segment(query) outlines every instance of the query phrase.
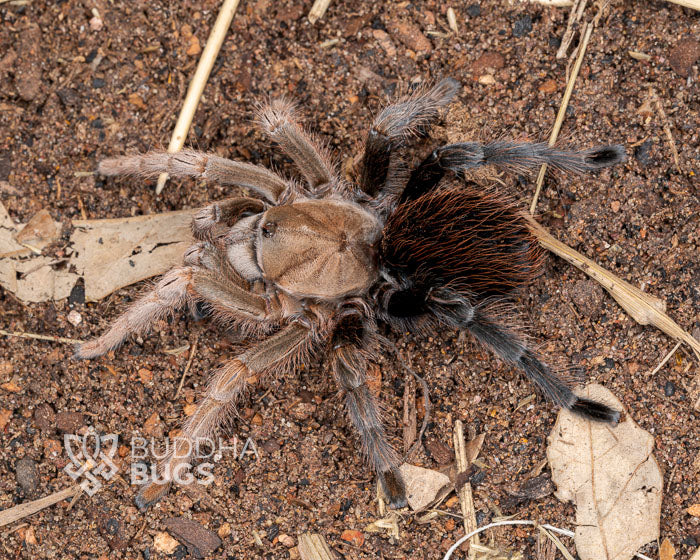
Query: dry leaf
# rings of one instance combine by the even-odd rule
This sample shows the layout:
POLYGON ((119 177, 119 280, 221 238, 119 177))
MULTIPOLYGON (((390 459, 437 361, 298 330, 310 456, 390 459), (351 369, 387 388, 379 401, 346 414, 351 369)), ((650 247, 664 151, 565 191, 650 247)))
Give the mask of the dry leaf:
POLYGON ((406 487, 408 504, 412 510, 419 511, 426 508, 431 504, 445 497, 454 488, 448 476, 437 471, 423 468, 408 464, 403 464, 400 468, 406 487))
POLYGON ((0 286, 12 293, 19 299, 25 302, 36 303, 51 300, 63 299, 68 297, 79 276, 64 269, 55 270, 52 266, 53 261, 50 257, 37 256, 26 260, 19 260, 12 258, 0 258, 0 286))
POLYGON ((674 560, 675 554, 675 549, 670 541, 666 537, 662 543, 659 550, 659 560, 674 560))
MULTIPOLYGON (((564 501, 573 501, 577 506, 575 542, 578 554, 584 560, 626 560, 632 558, 639 547, 659 537, 660 513, 663 484, 662 474, 652 453, 653 437, 639 427, 629 416, 614 428, 608 424, 591 422, 562 409, 548 441, 547 455, 552 471, 552 479, 557 487, 556 497, 564 501)), ((621 411, 622 405, 608 390, 599 385, 590 385, 582 393, 587 397, 603 402, 621 411)))
POLYGON ((131 218, 96 220, 77 220, 72 223, 76 228, 71 238, 77 255, 71 260, 85 280, 85 301, 96 301, 118 289, 162 273, 181 261, 182 254, 192 241, 190 223, 195 210, 186 210, 131 218))

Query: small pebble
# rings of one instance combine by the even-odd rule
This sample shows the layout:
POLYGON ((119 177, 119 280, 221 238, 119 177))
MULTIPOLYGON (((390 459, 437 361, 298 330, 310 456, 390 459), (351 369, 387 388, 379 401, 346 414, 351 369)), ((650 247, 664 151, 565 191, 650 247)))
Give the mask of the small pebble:
POLYGON ((670 397, 674 395, 676 390, 675 384, 671 381, 667 381, 664 386, 664 393, 666 397, 670 397))
POLYGON ((33 497, 36 493, 39 482, 39 478, 36 463, 31 458, 25 457, 16 462, 15 473, 17 482, 24 492, 26 496, 33 497))
POLYGON ((653 161, 650 156, 653 144, 653 140, 647 140, 641 144, 634 149, 634 154, 635 158, 641 166, 646 166, 653 161))
POLYGON ((532 30, 532 20, 530 15, 525 15, 514 22, 512 31, 514 37, 519 37, 528 35, 532 30))
POLYGON ((364 536, 362 532, 355 530, 346 529, 341 535, 341 539, 354 545, 360 548, 364 543, 364 536))
POLYGON ((74 434, 84 425, 84 417, 82 413, 76 412, 61 412, 56 415, 56 427, 60 432, 74 434))
POLYGON ((466 11, 469 16, 472 17, 479 17, 481 14, 481 9, 479 4, 470 4, 472 5, 468 6, 466 11))
POLYGON ((82 321, 82 317, 80 313, 75 310, 71 310, 67 316, 68 322, 75 326, 79 325, 82 321))
POLYGON ((173 537, 166 532, 160 532, 155 535, 154 540, 154 547, 156 551, 166 554, 172 554, 175 550, 179 544, 173 537))
POLYGON ((669 62, 673 70, 679 75, 685 77, 689 76, 691 69, 694 64, 700 57, 700 42, 694 39, 688 38, 679 41, 669 54, 669 62))

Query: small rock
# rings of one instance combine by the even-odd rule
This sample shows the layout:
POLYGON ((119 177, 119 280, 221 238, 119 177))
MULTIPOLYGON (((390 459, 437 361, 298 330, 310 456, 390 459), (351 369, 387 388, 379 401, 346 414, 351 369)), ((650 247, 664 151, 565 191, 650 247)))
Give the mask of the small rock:
POLYGON ((296 542, 294 538, 290 536, 285 534, 281 534, 278 538, 278 541, 286 547, 291 548, 295 546, 296 542))
POLYGON ((168 518, 163 522, 165 526, 175 537, 186 545, 189 553, 197 558, 203 558, 210 555, 213 551, 220 547, 222 543, 221 539, 214 533, 205 528, 195 521, 185 518, 168 518))
POLYGON ((557 84, 556 80, 550 79, 544 82, 540 85, 538 89, 539 91, 547 94, 551 94, 557 91, 557 84))
POLYGON ((146 105, 141 97, 138 93, 133 93, 128 96, 128 102, 140 109, 146 109, 146 105))
POLYGON ((93 16, 89 21, 90 28, 94 31, 100 31, 103 27, 103 22, 101 18, 96 16, 93 16))
POLYGON ((634 149, 634 155, 640 165, 645 166, 652 162, 651 154, 651 150, 653 146, 653 140, 647 140, 641 144, 634 149))
POLYGON ((481 9, 479 4, 470 4, 472 5, 468 6, 466 11, 469 16, 472 17, 479 17, 481 14, 481 9))
POLYGON ((488 73, 492 74, 499 69, 503 68, 505 63, 504 58, 499 52, 488 51, 484 53, 472 64, 471 69, 473 74, 478 77, 488 73))
POLYGON ((106 84, 105 80, 101 78, 93 78, 92 82, 92 86, 94 89, 98 89, 104 87, 106 84))
POLYGON ((512 31, 514 37, 519 37, 528 35, 532 30, 532 20, 530 15, 525 15, 520 18, 514 22, 513 26, 512 31))
POLYGON ((154 412, 145 422, 143 426, 144 433, 147 435, 157 437, 161 437, 163 433, 160 418, 157 412, 154 412))
POLYGON ((262 416, 258 413, 256 413, 251 420, 251 424, 252 424, 260 426, 263 424, 263 420, 262 416))
POLYGON ((272 439, 266 441, 261 444, 261 448, 266 452, 269 453, 274 453, 274 452, 279 450, 281 446, 280 445, 276 440, 272 439))
POLYGON ((388 29, 392 36, 396 38, 408 48, 420 53, 426 53, 432 51, 432 44, 423 34, 418 26, 409 22, 391 22, 388 29))
POLYGON ((355 530, 346 529, 341 535, 341 539, 352 544, 357 547, 361 547, 364 543, 364 536, 362 532, 355 530))
POLYGON ((377 40, 388 56, 393 58, 397 54, 396 48, 390 37, 386 31, 379 29, 375 29, 372 33, 375 39, 377 40))
POLYGON ((495 77, 490 74, 486 74, 481 76, 478 79, 478 83, 482 84, 483 85, 492 85, 496 83, 495 77))
POLYGON ((231 526, 228 522, 224 522, 219 528, 217 531, 218 536, 222 539, 224 539, 231 535, 232 531, 231 526))
POLYGON ((686 38, 679 41, 669 54, 669 63, 674 71, 681 76, 686 77, 690 74, 691 68, 700 56, 700 42, 691 38, 686 38))
POLYGON ((68 322, 72 324, 73 326, 77 326, 82 322, 82 318, 81 314, 77 311, 75 310, 71 310, 68 315, 67 318, 68 322))
POLYGON ((54 460, 61 456, 63 449, 62 442, 52 439, 46 439, 42 442, 44 450, 44 455, 45 459, 50 460, 54 460))
POLYGON ((665 384, 664 389, 664 393, 666 397, 670 397, 674 395, 676 389, 675 384, 671 381, 667 381, 665 384))
POLYGON ((124 531, 123 523, 118 519, 105 514, 100 514, 98 528, 101 535, 106 540, 109 547, 113 550, 123 550, 128 545, 129 541, 124 531))
POLYGON ((195 56, 201 53, 201 46, 198 38, 194 34, 189 40, 189 45, 186 54, 190 56, 195 56))
POLYGON ((78 92, 72 88, 64 88, 56 92, 62 104, 66 107, 72 107, 77 105, 80 99, 78 92))
POLYGON ((26 496, 31 497, 35 496, 39 482, 39 478, 36 463, 30 458, 26 457, 17 461, 15 469, 15 474, 17 482, 24 492, 26 496))
POLYGON ((34 421, 37 426, 41 431, 46 432, 51 431, 54 427, 56 420, 56 415, 50 404, 46 403, 41 403, 35 410, 33 415, 34 421))
POLYGON ((179 544, 173 537, 166 532, 158 532, 154 537, 154 547, 156 551, 169 555, 173 553, 179 544))
POLYGON ((146 384, 152 382, 153 378, 153 376, 152 371, 146 368, 140 368, 137 373, 142 383, 146 384))
POLYGON ((14 381, 10 381, 0 385, 1 388, 8 392, 14 393, 18 393, 22 390, 20 386, 15 382, 14 381))
POLYGON ((604 295, 603 289, 596 281, 585 279, 581 279, 573 284, 568 290, 569 296, 573 301, 579 311, 594 320, 597 320, 603 311, 604 295))
POLYGON ((5 376, 13 372, 13 367, 11 362, 9 361, 0 361, 0 375, 5 376))
POLYGON ((198 407, 198 405, 193 403, 189 404, 188 404, 183 407, 183 411, 186 416, 192 416, 196 411, 198 407))
POLYGON ((425 447, 430 457, 436 461, 439 464, 443 465, 448 464, 454 460, 454 454, 451 448, 434 439, 429 439, 425 441, 425 447))
POLYGON ((12 411, 8 409, 0 409, 0 432, 4 431, 5 428, 9 422, 12 416, 12 411))
POLYGON ((611 209, 614 211, 612 212, 617 212, 619 211, 621 206, 620 202, 615 200, 611 202, 611 209))
POLYGON ((307 420, 315 413, 317 408, 315 404, 301 402, 292 408, 290 412, 293 417, 298 421, 303 421, 307 420))
POLYGON ((84 426, 84 417, 82 413, 76 412, 61 412, 56 415, 56 428, 63 433, 76 434, 80 427, 84 426))

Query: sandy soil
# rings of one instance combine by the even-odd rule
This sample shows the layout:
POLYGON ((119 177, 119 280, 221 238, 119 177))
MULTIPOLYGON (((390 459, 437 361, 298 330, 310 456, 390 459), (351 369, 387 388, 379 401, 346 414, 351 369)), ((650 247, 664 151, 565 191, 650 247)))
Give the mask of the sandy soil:
MULTIPOLYGON (((463 82, 458 103, 434 136, 436 142, 452 137, 548 139, 565 86, 567 59, 555 59, 569 11, 513 2, 335 2, 323 20, 311 26, 305 18, 311 2, 244 0, 213 72, 189 136, 191 146, 293 172, 288 160, 275 153, 251 121, 257 98, 281 93, 299 101, 300 114, 343 161, 356 153, 373 114, 400 87, 447 75, 463 82), (460 33, 449 33, 445 12, 453 6, 460 33)), ((192 181, 171 181, 161 196, 155 196, 152 183, 75 175, 75 171, 92 171, 100 158, 166 146, 201 49, 215 18, 219 1, 181 2, 104 0, 49 2, 33 2, 0 4, 0 197, 13 219, 23 223, 44 207, 64 225, 65 236, 44 253, 62 258, 72 219, 119 217, 198 207, 231 192, 221 186, 192 181)), ((8 558, 164 558, 153 543, 167 518, 185 516, 223 537, 216 558, 297 558, 296 537, 304 531, 319 532, 343 558, 438 558, 464 531, 449 515, 421 525, 411 513, 401 517, 399 539, 363 530, 378 517, 373 478, 359 455, 332 382, 316 363, 297 373, 251 390, 228 436, 257 441, 261 457, 225 455, 214 469, 215 481, 201 496, 178 489, 144 515, 133 506, 134 488, 118 480, 71 506, 66 501, 0 530, 0 556, 8 558)), ((538 204, 540 218, 559 238, 627 280, 666 301, 670 316, 697 337, 700 328, 698 74, 700 14, 665 2, 614 2, 593 34, 561 134, 567 144, 623 143, 629 162, 591 178, 548 178, 538 204), (677 169, 657 106, 646 102, 651 88, 659 95, 679 157, 677 169), (630 49, 650 56, 648 61, 630 57, 630 49)), ((122 442, 145 431, 159 437, 175 430, 215 364, 236 351, 238 341, 184 315, 104 359, 73 362, 69 345, 0 337, 0 383, 15 382, 18 390, 1 389, 0 510, 70 486, 61 434, 94 426, 102 433, 118 433, 122 442), (196 340, 199 344, 181 395, 172 400, 190 352, 166 353, 196 340)), ((654 375, 649 374, 676 343, 655 329, 637 325, 601 288, 562 261, 550 256, 544 273, 522 297, 525 318, 543 352, 584 368, 590 378, 610 388, 656 441, 656 456, 666 475, 660 533, 676 547, 676 560, 688 559, 700 544, 700 520, 684 510, 698 501, 700 434, 689 391, 699 365, 684 348, 654 375)), ((471 471, 478 524, 486 524, 500 513, 572 528, 575 507, 559 502, 551 493, 519 503, 510 496, 542 460, 557 410, 539 396, 527 406, 517 406, 534 392, 533 386, 482 350, 446 331, 427 338, 390 334, 403 355, 428 382, 435 408, 417 464, 434 469, 451 462, 451 427, 457 418, 486 437, 481 454, 484 467, 471 471)), ((76 291, 70 301, 25 306, 0 288, 0 328, 86 339, 100 333, 142 286, 131 286, 96 304, 84 304, 76 291), (74 309, 83 320, 75 327, 66 318, 74 309)), ((379 365, 388 428, 400 446, 405 372, 387 356, 379 365)), ((492 533, 496 543, 535 557, 535 531, 509 528, 492 533)), ((506 188, 527 203, 534 193, 534 177, 502 177, 506 188)), ((459 505, 452 499, 443 509, 459 515, 459 505)), ((182 544, 172 554, 180 559, 190 554, 182 544)), ((657 543, 643 550, 657 558, 657 543)))

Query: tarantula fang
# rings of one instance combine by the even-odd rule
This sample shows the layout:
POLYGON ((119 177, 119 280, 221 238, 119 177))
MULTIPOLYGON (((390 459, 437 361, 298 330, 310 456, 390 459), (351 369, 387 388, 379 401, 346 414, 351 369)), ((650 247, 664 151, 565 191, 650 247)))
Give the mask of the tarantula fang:
POLYGON ((155 322, 183 307, 204 304, 224 327, 237 328, 260 341, 215 371, 195 413, 184 422, 183 436, 159 466, 164 478, 144 486, 135 501, 143 509, 167 493, 173 469, 191 462, 184 445, 210 435, 230 416, 249 378, 255 374, 260 380, 289 371, 315 351, 328 353, 331 373, 344 397, 349 418, 393 508, 406 505, 406 491, 399 469, 401 458, 389 443, 376 397, 368 390, 366 368, 378 346, 377 321, 400 330, 425 331, 439 326, 466 330, 506 362, 518 367, 555 403, 593 420, 617 422, 618 412, 601 403, 575 396, 568 380, 560 378, 517 334, 499 321, 494 305, 509 305, 513 295, 539 273, 542 254, 519 208, 505 196, 468 181, 468 171, 488 164, 518 170, 546 164, 557 169, 574 172, 594 171, 625 160, 622 146, 604 146, 582 151, 563 151, 540 144, 506 142, 449 144, 438 148, 410 171, 400 155, 411 138, 425 131, 458 92, 459 82, 446 78, 431 88, 416 92, 381 111, 369 129, 355 185, 340 178, 324 148, 296 122, 291 105, 280 100, 260 108, 258 121, 266 133, 291 157, 306 181, 300 184, 260 166, 188 150, 172 154, 159 152, 104 160, 99 165, 100 174, 152 178, 165 171, 172 177, 191 176, 247 189, 252 196, 239 196, 216 202, 198 212, 191 223, 196 243, 185 252, 182 264, 167 272, 152 289, 129 307, 100 338, 78 346, 77 358, 93 358, 119 346, 131 334, 144 334, 155 322))

